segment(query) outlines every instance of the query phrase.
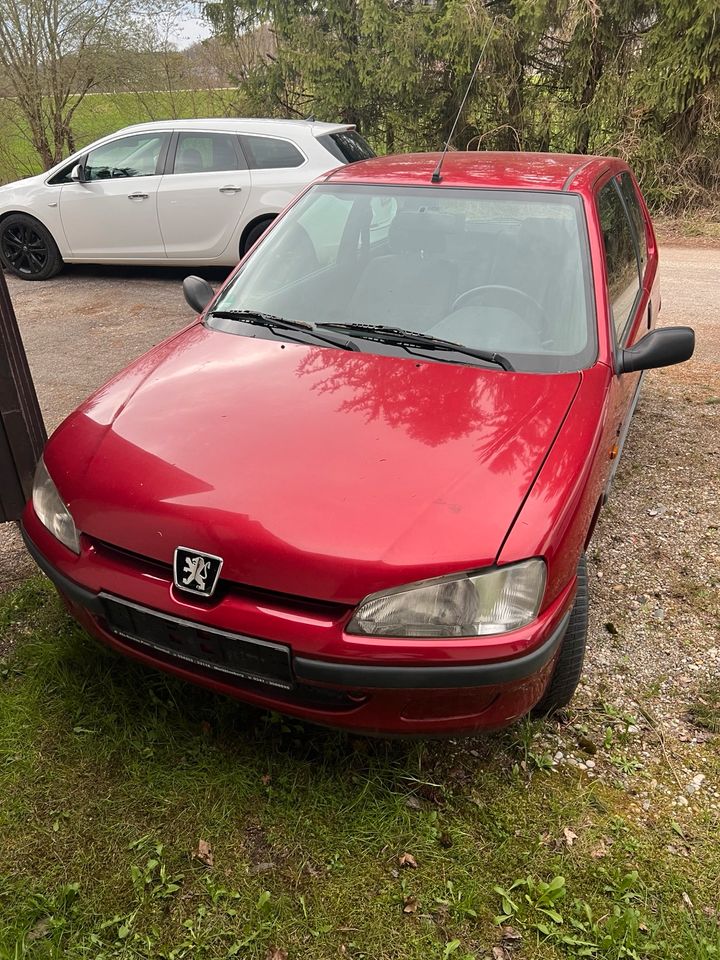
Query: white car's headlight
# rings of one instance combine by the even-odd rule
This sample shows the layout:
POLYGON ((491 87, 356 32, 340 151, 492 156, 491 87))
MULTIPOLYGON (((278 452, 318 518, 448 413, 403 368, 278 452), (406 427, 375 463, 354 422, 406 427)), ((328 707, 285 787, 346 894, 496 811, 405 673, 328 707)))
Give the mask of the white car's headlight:
POLYGON ((537 616, 543 597, 546 579, 546 565, 542 559, 531 559, 520 563, 469 574, 458 574, 420 582, 371 595, 360 604, 347 628, 347 633, 391 637, 435 638, 440 637, 465 637, 503 633, 527 625, 537 616))
POLYGON ((80 552, 79 534, 72 517, 61 497, 41 458, 37 465, 34 477, 32 499, 35 512, 39 519, 56 538, 76 554, 80 552))

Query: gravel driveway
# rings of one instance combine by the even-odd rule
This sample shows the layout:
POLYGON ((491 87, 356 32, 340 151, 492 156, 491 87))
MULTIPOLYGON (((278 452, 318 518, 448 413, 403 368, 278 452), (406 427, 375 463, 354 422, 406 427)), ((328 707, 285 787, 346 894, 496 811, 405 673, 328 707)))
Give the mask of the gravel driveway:
MULTIPOLYGON (((650 717, 670 736, 695 746, 703 737, 687 720, 687 708, 704 680, 720 671, 720 248, 664 247, 661 253, 663 303, 661 324, 691 324, 697 332, 695 359, 681 366, 648 373, 610 502, 603 514, 590 549, 590 578, 593 601, 589 660, 577 704, 588 713, 602 703, 626 715, 650 717)), ((9 282, 49 431, 89 392, 132 359, 188 321, 192 314, 182 299, 181 282, 185 271, 112 269, 75 268, 46 283, 9 282)), ((0 588, 12 586, 33 570, 14 528, 0 526, 0 588)), ((585 762, 567 753, 567 734, 557 737, 559 762, 585 762)), ((662 739, 648 733, 648 750, 664 748, 662 739)), ((222 274, 207 277, 218 283, 222 274)))

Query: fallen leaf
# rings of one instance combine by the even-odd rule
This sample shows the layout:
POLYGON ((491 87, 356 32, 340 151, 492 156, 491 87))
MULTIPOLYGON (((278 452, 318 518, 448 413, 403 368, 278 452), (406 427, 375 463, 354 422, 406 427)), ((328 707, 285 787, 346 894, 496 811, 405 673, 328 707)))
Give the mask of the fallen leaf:
POLYGON ((288 956, 287 951, 283 948, 274 947, 270 947, 266 955, 266 960, 287 960, 288 956))
POLYGON ((563 833, 566 843, 568 847, 572 847, 573 843, 578 837, 578 835, 568 827, 564 827, 563 833))
POLYGON ((603 858, 608 855, 608 850, 603 840, 601 840, 597 847, 592 850, 590 855, 594 859, 599 859, 603 858))
POLYGON ((517 943, 522 941, 522 935, 518 930, 513 927, 508 925, 502 927, 502 938, 503 942, 512 943, 517 943))
POLYGON ((200 839, 197 846, 191 855, 208 867, 212 867, 214 863, 212 848, 210 844, 207 841, 200 839))
POLYGON ((418 906, 418 902, 416 898, 412 896, 405 896, 403 903, 403 913, 408 914, 413 914, 417 912, 418 906))
POLYGON ((505 947, 501 945, 497 945, 492 948, 492 954, 493 960, 511 960, 511 955, 505 947))
POLYGON ((683 901, 689 909, 693 910, 694 906, 692 901, 687 892, 683 891, 682 896, 683 901))
POLYGON ((50 918, 42 918, 37 921, 27 935, 27 941, 34 941, 46 937, 50 930, 50 918))
POLYGON ((416 860, 412 854, 405 852, 399 857, 398 861, 401 868, 408 868, 417 869, 418 865, 416 860))

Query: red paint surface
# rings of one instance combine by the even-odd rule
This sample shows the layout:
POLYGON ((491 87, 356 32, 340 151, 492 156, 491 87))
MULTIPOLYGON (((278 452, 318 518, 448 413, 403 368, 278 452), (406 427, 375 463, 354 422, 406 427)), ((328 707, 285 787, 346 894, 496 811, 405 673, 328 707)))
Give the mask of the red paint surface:
MULTIPOLYGON (((632 398, 637 376, 615 377, 603 252, 594 199, 596 187, 626 167, 616 159, 517 154, 449 154, 443 166, 443 186, 560 190, 576 168, 570 189, 582 195, 588 227, 598 331, 598 361, 587 371, 562 374, 523 374, 231 336, 195 324, 151 351, 97 392, 63 423, 48 444, 45 462, 83 534, 81 556, 75 557, 49 534, 27 507, 26 531, 47 559, 69 578, 95 593, 103 590, 185 619, 290 645, 293 653, 339 661, 394 664, 468 664, 516 658, 541 644, 572 604, 576 569, 609 475, 609 452, 632 398), (434 576, 544 556, 549 578, 540 616, 532 625, 509 634, 456 640, 404 640, 350 636, 343 631, 356 604, 370 592, 434 576), (176 595, 169 567, 178 544, 223 557, 225 589, 210 603, 176 595)), ((180 665, 155 665, 225 693, 313 720, 377 732, 427 732, 497 727, 528 711, 542 694, 553 664, 525 683, 466 691, 366 691, 356 710, 326 714, 196 675, 180 665)), ((346 166, 331 175, 333 180, 384 183, 428 183, 437 155, 412 155, 346 166)), ((643 335, 648 302, 656 302, 657 249, 649 235, 649 264, 630 342, 643 335)), ((131 656, 154 663, 111 634, 86 611, 71 610, 101 640, 131 656)))

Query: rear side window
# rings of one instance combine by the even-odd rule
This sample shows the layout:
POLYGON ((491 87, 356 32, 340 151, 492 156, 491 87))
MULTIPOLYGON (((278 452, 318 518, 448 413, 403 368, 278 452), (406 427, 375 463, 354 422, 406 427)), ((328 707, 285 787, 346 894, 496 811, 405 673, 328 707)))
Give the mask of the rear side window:
POLYGON ((242 135, 241 140, 243 149, 247 158, 248 166, 252 169, 266 169, 289 168, 300 166, 306 160, 292 142, 283 139, 249 135, 242 135))
POLYGON ((640 259, 641 274, 644 275, 645 266, 647 261, 647 239, 645 218, 641 207, 636 188, 629 173, 625 172, 620 175, 618 182, 633 224, 638 243, 638 251, 640 259))
POLYGON ((338 160, 343 164, 350 163, 372 158, 376 155, 372 149, 362 136, 355 131, 345 131, 319 137, 318 141, 338 160))
POLYGON ((605 251, 608 289, 613 321, 615 328, 618 342, 622 342, 640 287, 638 264, 632 230, 619 191, 614 181, 610 181, 598 193, 598 206, 605 251))
POLYGON ((180 132, 178 138, 173 173, 203 173, 235 170, 245 167, 240 162, 236 135, 223 133, 186 133, 180 132))

